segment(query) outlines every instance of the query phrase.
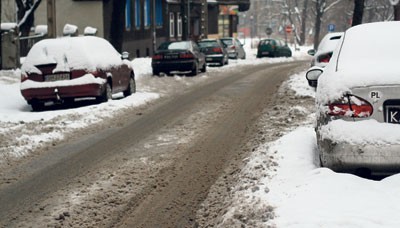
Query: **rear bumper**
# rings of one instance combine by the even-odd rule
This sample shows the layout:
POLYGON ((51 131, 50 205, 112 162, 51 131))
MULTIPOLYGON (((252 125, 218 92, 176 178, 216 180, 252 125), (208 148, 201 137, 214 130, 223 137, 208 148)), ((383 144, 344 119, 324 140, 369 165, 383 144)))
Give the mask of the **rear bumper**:
POLYGON ((21 90, 22 95, 29 104, 33 101, 44 101, 42 102, 51 101, 55 101, 62 100, 68 98, 92 97, 96 97, 101 95, 104 90, 104 85, 95 83, 93 84, 78 85, 68 86, 61 86, 42 88, 33 88, 25 89, 21 90))
POLYGON ((335 171, 354 172, 360 168, 366 168, 370 170, 374 173, 396 173, 400 171, 400 145, 353 145, 342 143, 331 144, 333 143, 328 140, 324 140, 323 144, 330 144, 329 150, 320 147, 320 157, 322 165, 335 171))
POLYGON ((224 55, 220 54, 215 54, 217 55, 207 55, 206 58, 206 62, 209 63, 221 63, 224 59, 224 55))
POLYGON ((194 69, 195 64, 195 60, 187 60, 185 61, 171 61, 165 62, 157 61, 153 61, 152 64, 153 71, 165 72, 182 71, 190 71, 194 69))

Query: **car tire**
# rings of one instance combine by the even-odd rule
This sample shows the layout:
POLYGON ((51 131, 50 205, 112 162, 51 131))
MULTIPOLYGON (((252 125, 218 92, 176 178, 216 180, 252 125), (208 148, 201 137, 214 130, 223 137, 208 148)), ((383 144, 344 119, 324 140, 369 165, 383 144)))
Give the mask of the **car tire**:
POLYGON ((203 73, 205 73, 207 70, 207 64, 204 62, 203 67, 199 70, 203 73))
POLYGON ((105 86, 105 88, 102 95, 96 98, 96 99, 98 102, 99 103, 107 102, 110 98, 111 101, 112 97, 112 89, 110 83, 106 83, 105 86))
POLYGON ((127 90, 124 91, 123 94, 125 97, 129 96, 134 93, 136 92, 136 83, 133 75, 132 73, 130 79, 129 84, 127 90))
POLYGON ((36 112, 39 111, 43 111, 45 106, 43 102, 37 101, 31 103, 32 111, 36 112))
POLYGON ((189 76, 196 76, 199 70, 198 67, 198 62, 196 62, 195 61, 194 66, 192 70, 189 74, 189 76))
POLYGON ((153 68, 152 74, 156 76, 160 76, 160 71, 154 70, 153 68))

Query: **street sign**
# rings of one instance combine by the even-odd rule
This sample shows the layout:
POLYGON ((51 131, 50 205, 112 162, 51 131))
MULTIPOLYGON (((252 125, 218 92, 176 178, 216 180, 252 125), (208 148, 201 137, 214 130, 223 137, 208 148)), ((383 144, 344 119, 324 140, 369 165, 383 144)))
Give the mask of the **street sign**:
POLYGON ((268 27, 266 29, 266 33, 268 36, 272 34, 273 31, 272 28, 268 27))
POLYGON ((291 25, 287 25, 285 28, 286 33, 291 33, 293 31, 293 27, 291 25))
POLYGON ((335 31, 335 24, 329 24, 328 27, 328 32, 332 32, 335 31))

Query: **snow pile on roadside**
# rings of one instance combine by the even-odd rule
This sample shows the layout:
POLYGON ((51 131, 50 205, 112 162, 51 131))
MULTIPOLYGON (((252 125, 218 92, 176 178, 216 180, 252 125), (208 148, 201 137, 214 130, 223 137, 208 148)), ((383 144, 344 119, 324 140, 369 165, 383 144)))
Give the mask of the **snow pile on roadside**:
MULTIPOLYGON (((336 173, 328 169, 319 167, 315 133, 309 119, 303 125, 293 130, 287 129, 288 133, 277 140, 260 145, 247 160, 246 165, 239 174, 241 182, 237 188, 232 198, 233 203, 224 216, 223 221, 236 220, 241 224, 253 227, 299 227, 310 228, 328 227, 400 227, 400 219, 397 214, 400 209, 400 174, 394 175, 379 181, 365 179, 349 174, 336 173)), ((305 91, 302 84, 293 77, 300 77, 304 80, 303 74, 295 74, 288 82, 299 97, 305 91)))

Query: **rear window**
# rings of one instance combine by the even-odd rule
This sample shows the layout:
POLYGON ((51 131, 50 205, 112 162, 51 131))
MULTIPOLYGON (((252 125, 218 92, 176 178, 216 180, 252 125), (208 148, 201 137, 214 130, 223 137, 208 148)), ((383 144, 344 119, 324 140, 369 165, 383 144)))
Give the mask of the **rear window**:
POLYGON ((168 42, 164 43, 159 46, 159 50, 174 50, 189 49, 190 47, 189 42, 185 42, 187 41, 183 42, 171 42, 173 43, 168 42))
POLYGON ((199 42, 198 45, 202 48, 211 47, 215 47, 219 46, 218 42, 214 41, 201 41, 203 42, 199 42))
POLYGON ((222 42, 226 45, 232 45, 233 43, 232 39, 221 39, 222 42))

